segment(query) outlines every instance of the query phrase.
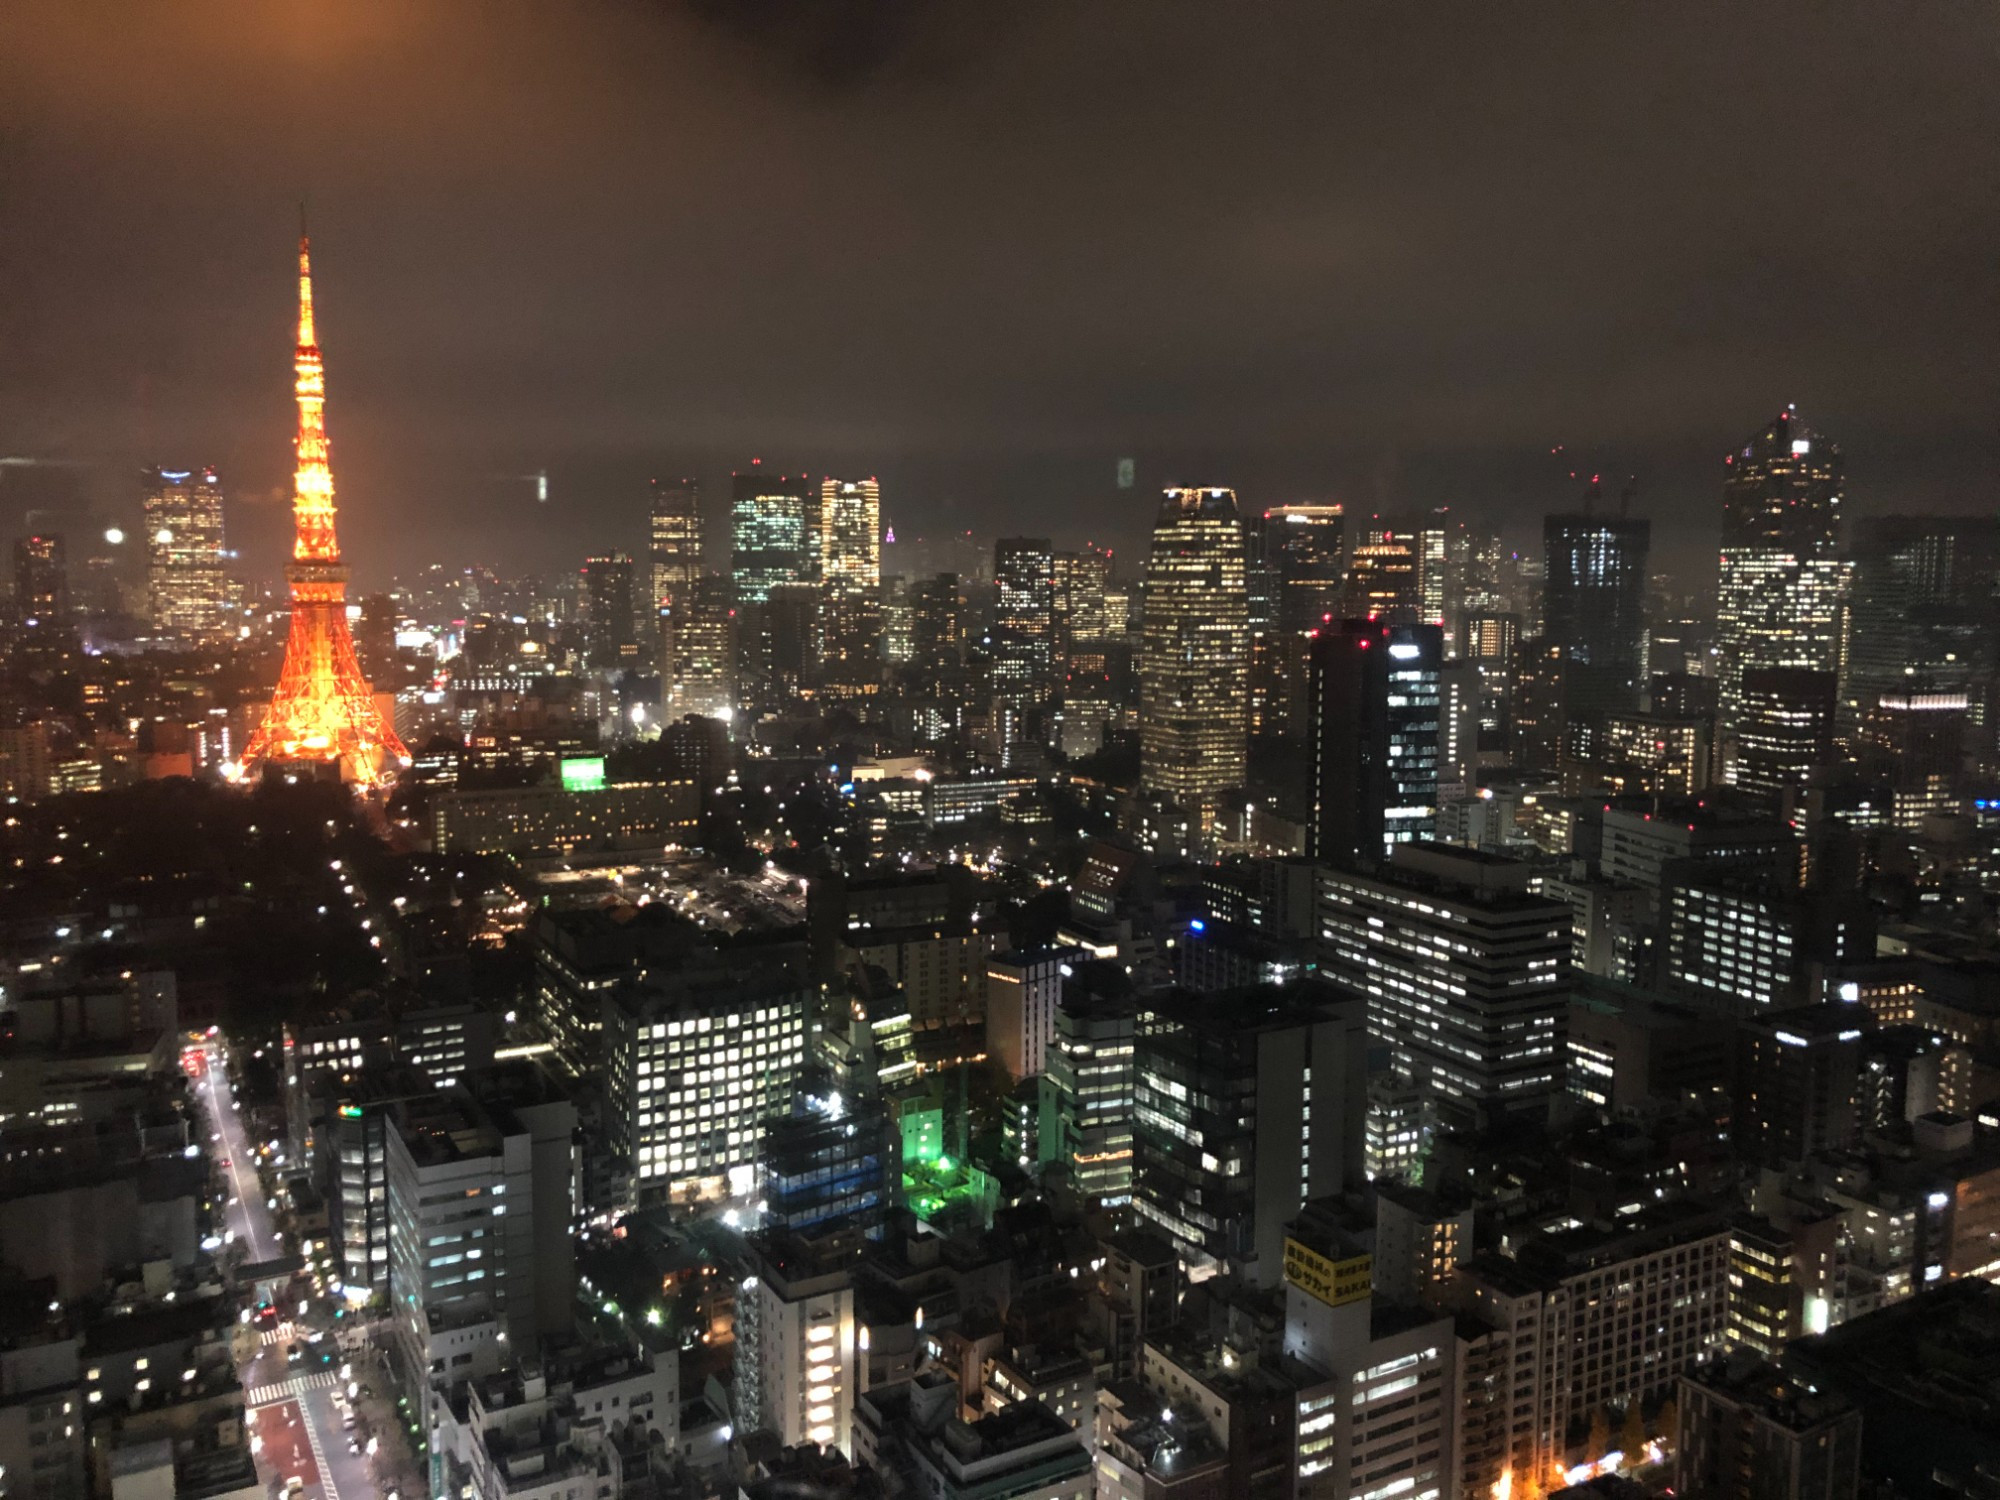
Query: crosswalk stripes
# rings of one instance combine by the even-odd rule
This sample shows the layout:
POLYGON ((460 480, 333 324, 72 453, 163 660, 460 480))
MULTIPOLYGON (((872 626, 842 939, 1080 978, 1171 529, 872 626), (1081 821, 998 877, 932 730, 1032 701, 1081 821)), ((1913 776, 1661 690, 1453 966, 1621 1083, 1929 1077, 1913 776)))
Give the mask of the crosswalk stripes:
POLYGON ((272 1347, 289 1341, 296 1337, 300 1331, 297 1325, 287 1319, 272 1328, 263 1330, 260 1336, 260 1342, 263 1347, 272 1347))
POLYGON ((253 1386, 248 1393, 249 1403, 254 1406, 263 1406, 286 1400, 309 1391, 330 1388, 337 1384, 338 1376, 333 1370, 322 1370, 277 1383, 253 1386))

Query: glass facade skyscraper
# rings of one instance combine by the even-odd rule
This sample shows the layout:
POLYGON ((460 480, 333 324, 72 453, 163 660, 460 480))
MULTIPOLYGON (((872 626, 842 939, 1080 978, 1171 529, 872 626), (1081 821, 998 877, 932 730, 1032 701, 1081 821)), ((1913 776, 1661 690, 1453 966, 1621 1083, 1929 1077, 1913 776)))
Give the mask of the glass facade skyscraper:
POLYGON ((825 676, 828 689, 847 696, 870 694, 878 688, 882 669, 881 638, 882 631, 880 490, 875 478, 853 481, 826 478, 820 490, 820 574, 825 610, 824 632, 825 676))
POLYGON ((223 490, 214 470, 182 471, 155 469, 148 476, 143 504, 151 622, 156 630, 192 641, 214 640, 226 632, 228 607, 223 490))
POLYGON ((1311 815, 1308 827, 1308 852, 1325 861, 1369 863, 1385 857, 1397 844, 1430 839, 1435 832, 1439 757, 1442 632, 1438 626, 1350 620, 1317 636, 1311 658, 1311 815))
POLYGON ((1154 530, 1145 581, 1141 674, 1141 758, 1145 789, 1207 819, 1219 806, 1222 792, 1243 786, 1247 767, 1249 643, 1245 540, 1234 492, 1223 488, 1167 489, 1154 530))
POLYGON ((703 526, 698 483, 692 478, 668 482, 653 480, 649 520, 650 604, 656 610, 682 597, 703 574, 703 526))
POLYGON ((766 603, 774 587, 809 581, 817 572, 811 546, 815 529, 803 479, 772 475, 758 467, 732 475, 732 567, 739 606, 766 603))
POLYGON ((1841 665, 1842 619, 1850 565, 1839 554, 1843 466, 1839 448, 1804 424, 1789 407, 1727 460, 1717 615, 1720 720, 1725 749, 1725 774, 1734 780, 1734 743, 1744 716, 1744 679, 1747 671, 1765 666, 1837 673, 1841 665))
POLYGON ((1635 696, 1645 674, 1645 602, 1651 523, 1643 519, 1598 517, 1588 514, 1556 514, 1544 518, 1543 636, 1575 660, 1612 671, 1635 696))

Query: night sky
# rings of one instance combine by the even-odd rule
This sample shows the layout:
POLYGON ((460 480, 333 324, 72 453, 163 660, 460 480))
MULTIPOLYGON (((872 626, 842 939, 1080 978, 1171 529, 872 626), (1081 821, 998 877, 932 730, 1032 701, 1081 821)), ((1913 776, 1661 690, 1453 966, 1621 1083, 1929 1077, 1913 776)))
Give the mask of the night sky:
POLYGON ((1360 512, 1449 506, 1515 531, 1573 498, 1567 467, 1633 472, 1672 562, 1710 552, 1724 453, 1787 402, 1845 448, 1854 510, 1992 509, 2000 450, 2000 9, 1985 3, 1420 5, 1091 3, 590 3, 178 3, 11 0, 0 10, 0 457, 64 461, 67 467, 0 466, 0 518, 39 502, 131 506, 141 461, 220 466, 247 565, 275 577, 289 520, 291 256, 300 196, 310 199, 343 540, 364 581, 429 559, 551 570, 595 547, 640 546, 648 476, 698 473, 719 512, 733 465, 877 475, 899 534, 958 529, 1139 543, 1163 483, 1233 483, 1250 505, 1334 497, 1360 512), (547 468, 554 497, 542 508, 524 475, 547 468), (1138 488, 1114 488, 1119 457, 1138 460, 1138 488))

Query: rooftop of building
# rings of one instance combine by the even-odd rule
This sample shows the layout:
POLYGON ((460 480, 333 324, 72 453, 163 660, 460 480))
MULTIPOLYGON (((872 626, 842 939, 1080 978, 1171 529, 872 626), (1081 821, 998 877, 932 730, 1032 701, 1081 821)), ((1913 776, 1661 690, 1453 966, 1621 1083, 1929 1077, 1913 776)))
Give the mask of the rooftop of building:
POLYGON ((1851 1320, 1825 1333, 1789 1344, 1784 1357, 1785 1370, 1812 1385, 1839 1391, 1864 1409, 1863 1450, 1870 1470, 1926 1490, 1948 1476, 1961 1480, 1978 1470, 2000 1472, 2000 1285, 1975 1278, 1962 1278, 1851 1320))
POLYGON ((395 1129, 413 1163, 422 1168, 497 1156, 503 1148, 503 1135, 491 1117, 468 1097, 456 1091, 403 1102, 395 1114, 395 1129))
POLYGON ((1329 980, 1317 977, 1286 985, 1262 984, 1203 993, 1175 989, 1142 1000, 1141 1007, 1195 1030, 1233 1038, 1286 1030, 1330 1020, 1365 1004, 1359 995, 1329 980))
POLYGON ((1747 1028, 1772 1035, 1782 1042, 1790 1038, 1804 1043, 1846 1040, 1858 1041, 1870 1017, 1864 1008, 1849 1004, 1832 1003, 1770 1010, 1747 1018, 1741 1023, 1747 1028))
POLYGON ((1794 1432, 1803 1433, 1854 1410, 1851 1402, 1834 1391, 1821 1392, 1791 1377, 1778 1368, 1744 1352, 1726 1358, 1707 1361, 1684 1372, 1685 1380, 1737 1405, 1752 1410, 1765 1419, 1794 1432))

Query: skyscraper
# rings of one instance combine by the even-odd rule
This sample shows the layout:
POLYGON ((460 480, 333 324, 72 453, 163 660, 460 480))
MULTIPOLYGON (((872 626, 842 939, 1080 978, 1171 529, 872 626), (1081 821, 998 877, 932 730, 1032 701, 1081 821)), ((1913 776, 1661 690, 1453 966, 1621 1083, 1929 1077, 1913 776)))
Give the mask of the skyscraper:
POLYGON ((731 603, 729 580, 706 576, 683 590, 660 612, 662 697, 663 718, 669 725, 691 714, 727 720, 733 717, 736 692, 736 613, 731 603))
POLYGON ((882 665, 881 529, 879 484, 873 477, 855 482, 828 478, 820 488, 820 576, 824 597, 825 682, 829 690, 845 697, 872 694, 879 688, 882 665))
POLYGON ((1841 729, 1851 743, 1884 695, 1955 691, 1966 695, 1972 723, 1985 723, 1989 748, 2000 713, 1995 672, 2000 672, 2000 521, 1990 517, 1932 517, 1882 516, 1859 522, 1850 616, 1850 648, 1841 695, 1841 729))
POLYGON ((774 587, 809 581, 817 572, 817 559, 813 554, 813 517, 809 515, 805 480, 769 474, 756 459, 751 470, 732 475, 732 564, 738 606, 764 604, 774 587))
POLYGON ((957 574, 945 573, 915 581, 910 587, 912 620, 911 627, 911 662, 917 668, 930 674, 955 670, 962 665, 965 641, 965 598, 957 574))
POLYGON ((1643 519, 1595 516, 1587 512, 1547 515, 1544 526, 1543 636, 1561 647, 1570 658, 1614 674, 1621 691, 1635 702, 1645 674, 1645 602, 1651 523, 1643 519))
POLYGON ((703 575, 703 524, 697 480, 688 478, 670 482, 652 481, 649 546, 650 580, 650 607, 655 610, 678 598, 703 575))
POLYGON ((14 550, 14 593, 17 616, 24 622, 31 620, 53 626, 66 622, 68 614, 68 589, 64 537, 57 532, 42 532, 16 540, 14 550))
POLYGON ((214 470, 153 470, 148 473, 143 502, 150 618, 155 630, 196 641, 212 640, 227 630, 228 582, 225 566, 224 503, 222 488, 214 470))
POLYGON ((1080 648, 1089 655, 1099 654, 1110 634, 1107 595, 1111 586, 1113 557, 1111 549, 1088 544, 1079 551, 1060 551, 1053 555, 1052 592, 1054 620, 1054 659, 1059 670, 1068 671, 1072 655, 1080 648))
POLYGON ((1378 525, 1363 530, 1349 555, 1346 613, 1352 617, 1376 619, 1397 623, 1413 623, 1422 619, 1423 601, 1418 568, 1417 537, 1412 533, 1378 525))
POLYGON ((599 670, 615 670, 635 665, 638 657, 633 559, 625 553, 588 557, 583 564, 581 602, 585 629, 585 654, 588 665, 599 670))
POLYGON ((1812 772, 1831 764, 1835 757, 1834 737, 1837 685, 1834 673, 1797 668, 1755 667, 1744 672, 1739 687, 1735 784, 1744 790, 1761 794, 1776 803, 1789 791, 1803 790, 1812 772))
POLYGON ((1146 789, 1207 818, 1219 807, 1222 792, 1244 785, 1247 763, 1249 638, 1244 535, 1233 491, 1221 488, 1167 489, 1157 517, 1146 571, 1141 669, 1141 773, 1146 789))
POLYGON ((1339 618, 1346 569, 1344 511, 1339 503, 1280 505, 1264 511, 1265 552, 1278 572, 1280 595, 1278 619, 1281 628, 1294 631, 1310 629, 1339 618))
POLYGON ((993 684, 996 700, 1015 707, 1028 707, 1046 698, 1053 682, 1054 614, 1054 554, 1047 538, 1014 537, 997 540, 994 555, 996 594, 993 639, 993 684))
POLYGON ((1437 626, 1352 620, 1322 631, 1314 642, 1311 661, 1311 816, 1307 829, 1308 851, 1321 860, 1348 863, 1380 861, 1398 844, 1430 838, 1435 832, 1440 732, 1441 631, 1437 626))
POLYGON ((1731 473, 1725 483, 1718 597, 1719 713, 1726 775, 1734 781, 1733 745, 1742 725, 1745 673, 1756 667, 1784 667, 1831 673, 1840 669, 1841 617, 1849 566, 1838 554, 1843 470, 1839 448, 1803 424, 1789 407, 1726 461, 1731 473))

